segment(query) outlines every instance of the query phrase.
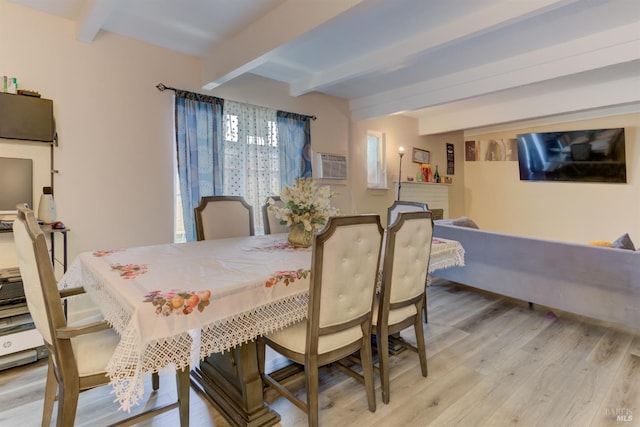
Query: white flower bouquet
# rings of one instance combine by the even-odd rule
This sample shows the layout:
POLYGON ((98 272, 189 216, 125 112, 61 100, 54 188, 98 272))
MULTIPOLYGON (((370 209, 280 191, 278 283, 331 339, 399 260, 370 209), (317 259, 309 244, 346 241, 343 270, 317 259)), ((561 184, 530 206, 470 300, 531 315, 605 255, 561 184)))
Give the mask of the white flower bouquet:
POLYGON ((268 209, 284 224, 288 225, 290 228, 298 224, 302 225, 307 232, 314 232, 323 226, 329 217, 339 215, 339 210, 331 206, 330 199, 337 194, 331 191, 329 186, 319 186, 312 178, 300 178, 296 180, 294 185, 283 189, 280 196, 283 203, 282 207, 276 206, 274 200, 270 198, 268 201, 269 205, 268 209))

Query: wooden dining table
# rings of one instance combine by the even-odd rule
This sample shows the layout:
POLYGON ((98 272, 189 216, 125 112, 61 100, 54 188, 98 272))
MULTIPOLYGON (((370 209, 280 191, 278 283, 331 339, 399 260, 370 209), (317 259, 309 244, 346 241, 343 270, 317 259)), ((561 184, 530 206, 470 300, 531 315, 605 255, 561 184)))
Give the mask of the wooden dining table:
MULTIPOLYGON (((107 249, 82 253, 73 262, 59 283, 61 289, 83 286, 109 323, 119 333, 121 340, 106 369, 117 401, 126 412, 143 399, 145 374, 169 368, 176 369, 191 368, 192 384, 203 392, 231 423, 245 426, 272 425, 280 421, 280 416, 263 402, 263 388, 257 365, 256 338, 304 319, 307 313, 312 248, 295 247, 286 242, 286 234, 271 235, 116 249, 107 249)), ((458 242, 433 238, 430 270, 464 264, 464 250, 458 242)))

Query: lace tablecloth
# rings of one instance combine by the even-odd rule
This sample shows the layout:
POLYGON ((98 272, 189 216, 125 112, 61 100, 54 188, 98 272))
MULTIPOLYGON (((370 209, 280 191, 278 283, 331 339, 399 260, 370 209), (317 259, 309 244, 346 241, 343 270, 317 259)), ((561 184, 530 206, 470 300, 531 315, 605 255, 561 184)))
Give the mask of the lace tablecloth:
POLYGON ((465 252, 461 244, 457 241, 439 238, 433 238, 432 245, 431 256, 429 266, 429 273, 433 273, 437 270, 457 266, 464 266, 465 264, 464 260, 465 252))
POLYGON ((72 264, 60 282, 60 288, 84 286, 107 320, 121 336, 121 340, 107 368, 116 398, 126 412, 140 401, 144 393, 144 373, 157 371, 171 365, 179 369, 196 363, 210 354, 224 351, 303 319, 307 314, 311 249, 293 249, 286 244, 286 235, 272 235, 153 246, 82 253, 72 264))
MULTIPOLYGON (((172 365, 178 369, 195 365, 210 354, 227 351, 236 346, 304 319, 307 314, 311 249, 293 248, 286 243, 286 234, 272 235, 99 251, 82 253, 73 262, 59 284, 60 288, 83 286, 122 339, 107 367, 117 402, 127 411, 142 400, 144 392, 144 373, 157 371, 172 365)), ((458 242, 434 238, 429 271, 464 264, 464 250, 458 242)))

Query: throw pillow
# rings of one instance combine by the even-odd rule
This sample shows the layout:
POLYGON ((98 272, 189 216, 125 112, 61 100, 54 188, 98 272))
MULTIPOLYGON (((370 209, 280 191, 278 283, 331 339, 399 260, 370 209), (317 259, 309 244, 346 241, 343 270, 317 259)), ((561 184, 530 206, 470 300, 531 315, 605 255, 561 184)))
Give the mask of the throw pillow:
POLYGON ((455 219, 451 222, 451 224, 456 226, 480 229, 474 221, 467 217, 463 216, 455 219))
POLYGON ((625 232, 625 234, 621 236, 616 240, 613 243, 611 247, 616 248, 631 250, 635 251, 635 247, 633 243, 630 238, 629 234, 625 232))

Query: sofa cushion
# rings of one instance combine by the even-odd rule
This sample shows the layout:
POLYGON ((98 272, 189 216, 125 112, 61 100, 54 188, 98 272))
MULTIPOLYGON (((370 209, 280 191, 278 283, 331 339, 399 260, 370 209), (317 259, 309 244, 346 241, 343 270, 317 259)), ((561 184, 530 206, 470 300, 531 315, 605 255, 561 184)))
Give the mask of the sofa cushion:
POLYGON ((479 228, 475 222, 471 219, 465 216, 463 216, 452 220, 451 224, 456 226, 472 228, 476 229, 480 229, 479 228))
POLYGON ((611 247, 615 248, 632 250, 635 251, 635 247, 628 233, 625 233, 612 243, 611 247))

